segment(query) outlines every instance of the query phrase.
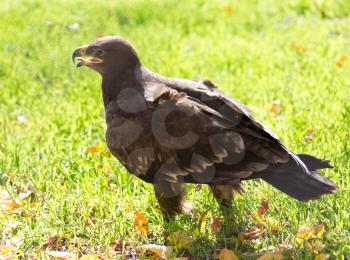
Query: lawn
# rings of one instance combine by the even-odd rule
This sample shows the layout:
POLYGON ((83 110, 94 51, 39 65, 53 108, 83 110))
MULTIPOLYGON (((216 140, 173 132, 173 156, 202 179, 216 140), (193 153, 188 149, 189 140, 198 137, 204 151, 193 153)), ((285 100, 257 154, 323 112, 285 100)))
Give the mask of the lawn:
POLYGON ((320 259, 344 259, 350 257, 350 68, 350 4, 348 0, 338 1, 297 0, 289 1, 267 0, 228 1, 224 0, 210 1, 133 0, 129 1, 81 1, 0 0, 0 7, 0 259, 11 258, 66 259, 68 254, 59 258, 54 251, 69 252, 72 259, 85 255, 85 259, 133 259, 150 257, 142 246, 148 244, 175 246, 172 257, 188 257, 192 259, 215 259, 223 248, 231 249, 240 259, 254 259, 284 246, 285 259, 312 259, 316 256, 320 259), (207 187, 190 185, 188 197, 195 203, 194 211, 189 216, 178 216, 172 223, 164 223, 151 187, 132 176, 108 153, 104 138, 105 126, 99 76, 87 68, 76 69, 71 60, 72 50, 102 35, 120 35, 130 40, 137 50, 145 66, 163 75, 195 79, 209 78, 223 90, 249 106, 257 118, 273 129, 285 144, 297 153, 308 153, 331 160, 335 168, 322 172, 339 185, 339 193, 308 203, 297 202, 265 183, 257 181, 245 182, 245 195, 237 195, 233 207, 241 232, 239 236, 227 236, 219 227, 222 220, 219 208, 207 187), (269 203, 269 209, 260 216, 262 200, 269 203))

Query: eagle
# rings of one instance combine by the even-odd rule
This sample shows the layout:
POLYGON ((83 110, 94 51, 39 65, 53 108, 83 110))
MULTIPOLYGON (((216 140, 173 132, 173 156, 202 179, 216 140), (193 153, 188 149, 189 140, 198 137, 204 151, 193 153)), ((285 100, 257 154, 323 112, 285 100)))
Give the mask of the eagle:
POLYGON ((317 199, 323 195, 337 192, 337 187, 334 183, 318 173, 319 169, 332 168, 328 160, 323 160, 307 154, 295 154, 284 145, 276 135, 253 117, 248 107, 220 91, 216 85, 209 80, 196 81, 185 79, 164 77, 143 66, 137 53, 129 42, 118 36, 105 36, 75 50, 72 55, 73 62, 78 61, 77 67, 86 66, 98 72, 102 77, 102 92, 107 126, 106 141, 111 152, 131 174, 153 185, 155 194, 164 216, 172 217, 180 213, 187 213, 191 208, 185 197, 185 183, 207 184, 223 210, 230 209, 235 192, 243 192, 242 182, 246 180, 261 179, 293 198, 302 201, 317 199))

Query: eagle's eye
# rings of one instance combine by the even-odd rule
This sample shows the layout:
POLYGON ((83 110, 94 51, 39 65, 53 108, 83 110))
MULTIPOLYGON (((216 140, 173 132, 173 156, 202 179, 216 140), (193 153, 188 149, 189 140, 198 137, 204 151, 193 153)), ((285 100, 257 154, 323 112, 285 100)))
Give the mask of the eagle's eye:
POLYGON ((102 57, 105 53, 105 51, 101 49, 94 49, 93 52, 94 56, 98 57, 102 57))

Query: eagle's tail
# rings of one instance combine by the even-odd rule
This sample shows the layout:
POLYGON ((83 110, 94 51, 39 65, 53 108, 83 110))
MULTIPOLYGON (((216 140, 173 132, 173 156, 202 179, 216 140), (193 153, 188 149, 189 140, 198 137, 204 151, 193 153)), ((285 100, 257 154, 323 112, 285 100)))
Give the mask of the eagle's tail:
POLYGON ((274 165, 261 172, 257 173, 256 177, 261 178, 283 192, 296 199, 302 201, 307 201, 312 199, 316 199, 325 194, 335 193, 338 190, 335 184, 315 171, 318 169, 327 168, 332 168, 328 161, 318 159, 310 155, 299 154, 299 156, 292 154, 288 163, 274 165))

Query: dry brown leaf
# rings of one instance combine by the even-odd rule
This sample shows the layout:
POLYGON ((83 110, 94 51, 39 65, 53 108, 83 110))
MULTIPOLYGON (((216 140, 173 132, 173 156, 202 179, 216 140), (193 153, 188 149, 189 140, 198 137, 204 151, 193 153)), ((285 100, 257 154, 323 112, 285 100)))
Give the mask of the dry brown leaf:
POLYGON ((233 251, 226 248, 225 248, 221 250, 219 256, 219 260, 238 260, 238 258, 234 252, 233 251))
POLYGON ((202 184, 197 184, 195 187, 195 191, 198 192, 202 189, 202 184))
POLYGON ((169 239, 172 245, 176 247, 178 250, 185 249, 189 248, 192 243, 192 240, 188 232, 184 231, 178 231, 171 234, 170 233, 169 239))
POLYGON ((308 128, 305 133, 304 139, 307 141, 312 141, 314 138, 316 130, 313 128, 308 128))
POLYGON ((142 245, 142 248, 151 252, 157 256, 162 258, 166 257, 170 257, 172 255, 173 251, 173 247, 169 246, 158 245, 152 244, 145 244, 147 245, 142 245))
POLYGON ((57 236, 54 234, 52 234, 48 240, 46 240, 48 241, 44 243, 39 247, 45 249, 50 247, 54 247, 58 244, 59 240, 58 236, 57 236))
POLYGON ((264 255, 259 257, 259 258, 256 259, 258 260, 283 260, 284 258, 283 254, 279 253, 271 253, 264 255))
POLYGON ((272 208, 269 203, 267 199, 263 198, 262 197, 260 204, 261 205, 258 209, 257 211, 258 215, 262 216, 260 215, 262 215, 272 208))
POLYGON ((257 239, 262 236, 266 234, 266 230, 258 227, 253 227, 248 231, 250 232, 240 232, 240 234, 239 235, 242 240, 252 240, 257 239))
POLYGON ((345 64, 347 60, 347 57, 344 55, 342 55, 338 57, 336 61, 336 66, 339 68, 344 67, 345 64))
POLYGON ((210 226, 213 233, 219 233, 221 231, 223 224, 220 220, 219 218, 213 217, 212 218, 211 224, 210 226))

